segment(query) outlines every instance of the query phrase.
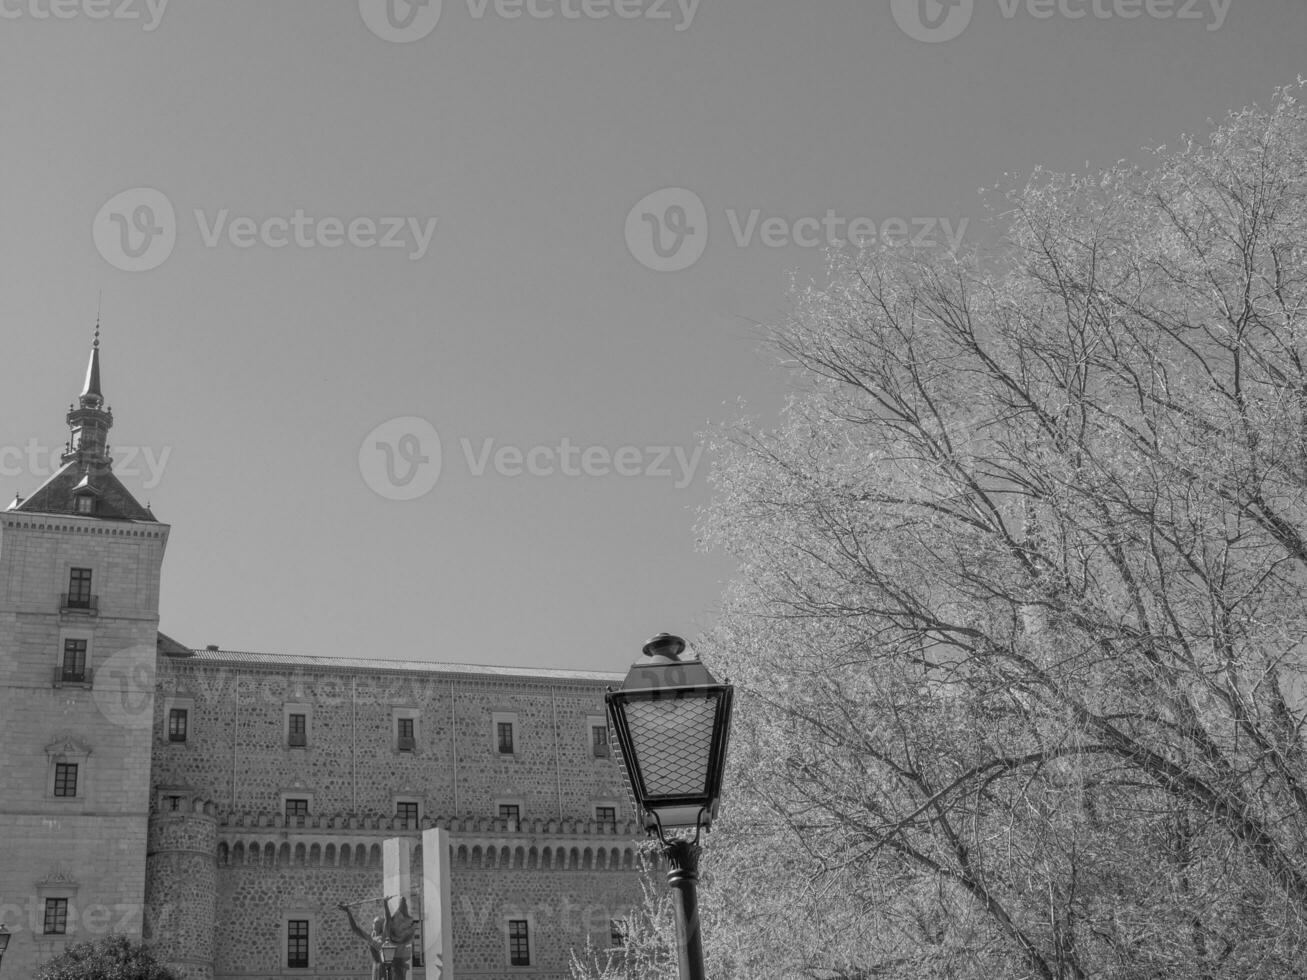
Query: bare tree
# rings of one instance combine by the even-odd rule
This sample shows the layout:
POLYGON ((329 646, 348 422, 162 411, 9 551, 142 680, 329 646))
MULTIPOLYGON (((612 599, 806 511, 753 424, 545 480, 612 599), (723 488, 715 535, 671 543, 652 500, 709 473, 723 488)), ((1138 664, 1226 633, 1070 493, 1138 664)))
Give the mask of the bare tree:
POLYGON ((1269 110, 1247 109, 1141 170, 1123 167, 1087 178, 1040 173, 1010 198, 1001 244, 971 257, 897 249, 834 256, 829 286, 802 292, 774 340, 795 371, 795 392, 776 431, 742 423, 716 437, 715 501, 703 525, 705 540, 739 558, 740 574, 705 653, 740 686, 728 802, 707 858, 706 935, 715 977, 877 978, 1300 977, 1307 961, 1307 765, 1303 745, 1307 550, 1307 115, 1286 90, 1269 110))

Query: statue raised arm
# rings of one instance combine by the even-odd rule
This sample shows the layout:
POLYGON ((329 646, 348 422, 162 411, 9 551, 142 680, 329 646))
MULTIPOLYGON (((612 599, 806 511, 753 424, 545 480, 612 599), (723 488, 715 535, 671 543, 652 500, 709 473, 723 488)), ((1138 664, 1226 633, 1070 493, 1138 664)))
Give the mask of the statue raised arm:
POLYGON ((376 918, 373 923, 373 932, 370 936, 357 923, 349 907, 343 903, 338 903, 336 907, 345 912, 348 918, 351 930, 368 945, 370 955, 373 964, 372 973, 373 980, 381 980, 385 969, 381 953, 381 946, 382 940, 385 935, 383 931, 384 923, 381 917, 376 918))

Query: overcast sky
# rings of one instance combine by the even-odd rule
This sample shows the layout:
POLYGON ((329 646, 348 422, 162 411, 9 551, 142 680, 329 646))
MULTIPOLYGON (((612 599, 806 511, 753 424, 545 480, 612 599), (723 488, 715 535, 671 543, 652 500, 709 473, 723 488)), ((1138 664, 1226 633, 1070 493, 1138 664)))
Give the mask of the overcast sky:
POLYGON ((857 233, 965 238, 983 234, 980 187, 1021 178, 1037 165, 1081 171, 1132 158, 1271 93, 1306 69, 1307 2, 1288 0, 978 0, 684 0, 348 0, 0 0, 0 493, 32 492, 67 435, 62 416, 80 385, 100 293, 103 297, 103 384, 116 418, 111 439, 123 478, 173 531, 164 568, 161 627, 188 645, 279 652, 624 670, 648 635, 663 629, 692 636, 711 621, 730 561, 697 551, 693 523, 709 496, 698 434, 744 410, 775 419, 785 382, 758 348, 756 324, 784 316, 790 279, 821 278, 823 239, 857 233))

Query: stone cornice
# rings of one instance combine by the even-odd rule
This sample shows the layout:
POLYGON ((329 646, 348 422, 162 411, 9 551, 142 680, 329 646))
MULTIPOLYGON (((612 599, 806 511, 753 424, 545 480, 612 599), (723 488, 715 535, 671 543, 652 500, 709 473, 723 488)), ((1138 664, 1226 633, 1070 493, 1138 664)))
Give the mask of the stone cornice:
POLYGON ((7 530, 52 531, 74 534, 90 534, 112 536, 162 539, 167 537, 170 525, 130 521, 107 521, 102 519, 65 517, 50 515, 0 512, 0 524, 7 530))

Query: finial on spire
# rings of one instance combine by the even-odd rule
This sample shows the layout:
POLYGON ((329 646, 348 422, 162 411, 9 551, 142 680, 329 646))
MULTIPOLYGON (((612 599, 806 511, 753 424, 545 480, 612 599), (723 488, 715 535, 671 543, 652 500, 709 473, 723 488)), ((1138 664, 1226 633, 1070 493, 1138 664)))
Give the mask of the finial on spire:
POLYGON ((100 340, 100 330, 99 319, 94 330, 92 350, 88 364, 84 387, 80 397, 81 404, 85 407, 90 404, 94 407, 99 407, 103 399, 100 387, 99 348, 100 340))

